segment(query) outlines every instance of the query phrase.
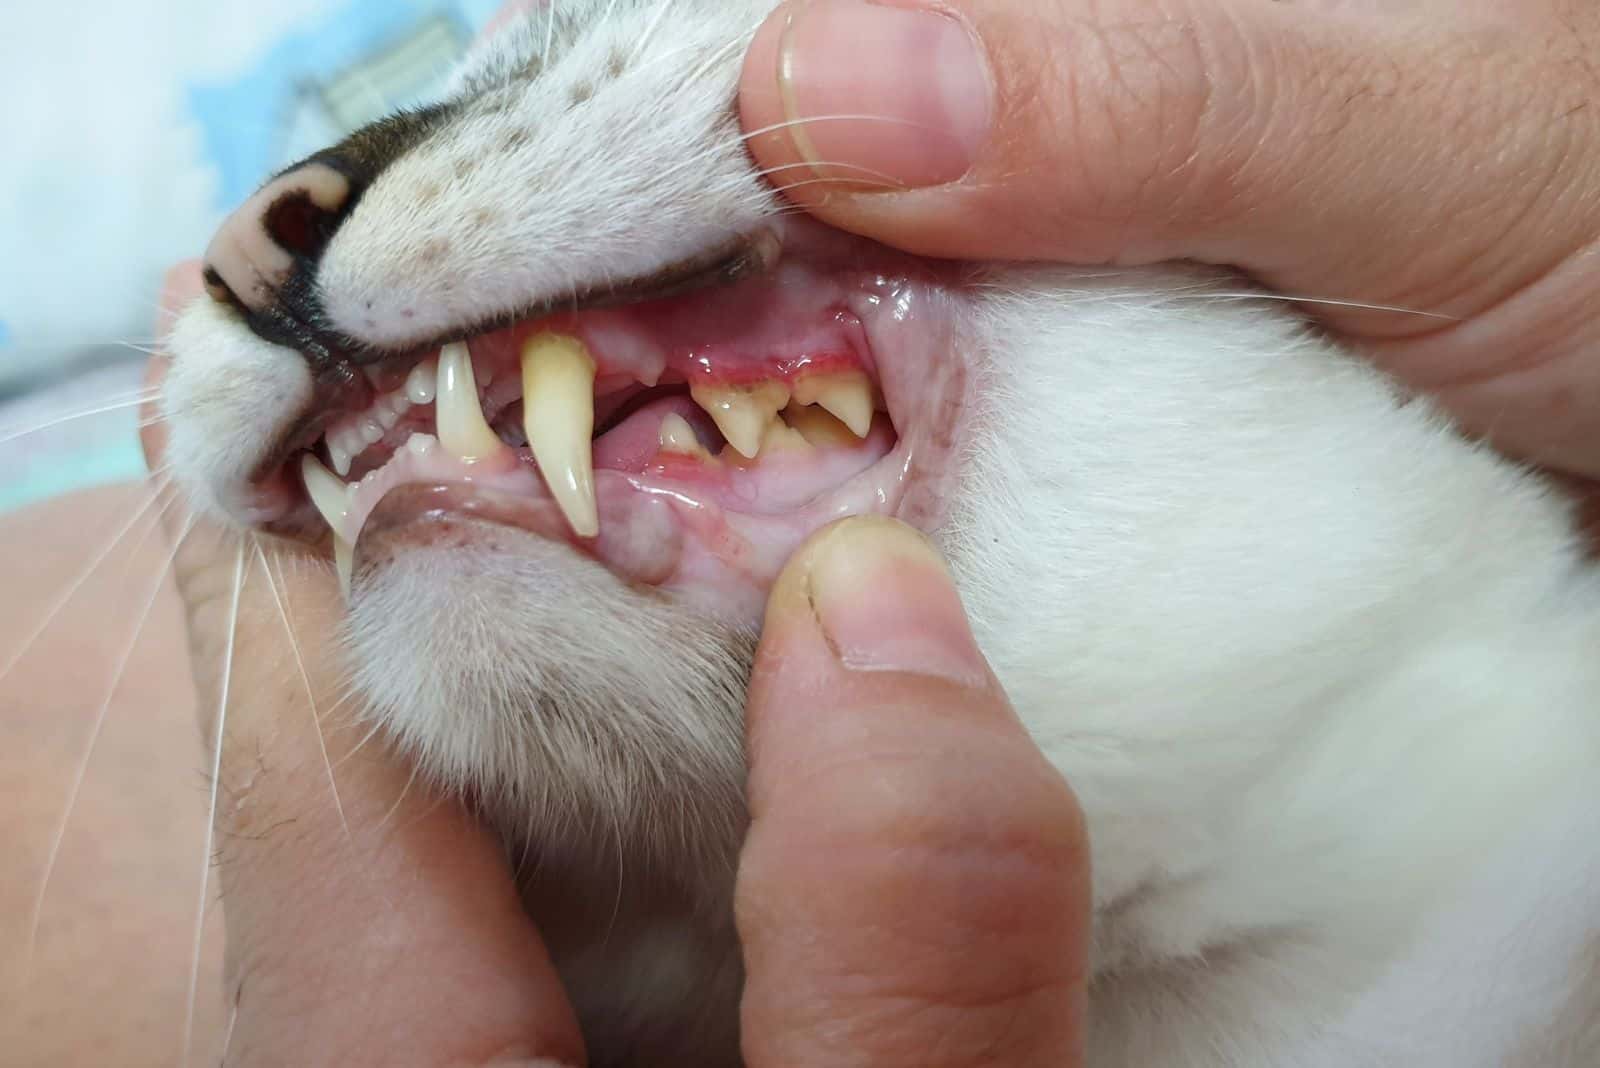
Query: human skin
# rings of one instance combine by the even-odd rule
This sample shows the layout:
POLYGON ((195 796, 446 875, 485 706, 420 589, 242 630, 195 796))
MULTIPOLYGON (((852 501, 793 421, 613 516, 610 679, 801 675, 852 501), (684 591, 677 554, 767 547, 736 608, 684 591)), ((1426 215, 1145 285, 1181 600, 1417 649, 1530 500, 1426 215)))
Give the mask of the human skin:
POLYGON ((740 105, 754 156, 776 183, 826 221, 920 253, 980 260, 1011 258, 1128 266, 1181 258, 1237 267, 1281 294, 1335 302, 1302 304, 1302 310, 1399 378, 1439 400, 1465 425, 1514 455, 1585 480, 1600 476, 1600 198, 1600 8, 1583 0, 1120 0, 811 0, 787 4, 765 23, 746 62, 740 105))

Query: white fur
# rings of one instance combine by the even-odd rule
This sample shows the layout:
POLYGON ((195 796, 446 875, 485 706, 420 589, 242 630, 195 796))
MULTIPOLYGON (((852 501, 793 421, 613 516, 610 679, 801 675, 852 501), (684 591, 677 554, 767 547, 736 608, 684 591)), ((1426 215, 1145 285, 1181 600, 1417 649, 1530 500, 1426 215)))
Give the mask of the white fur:
MULTIPOLYGON (((1097 910, 1093 1065, 1333 1065, 1358 1029, 1428 1005, 1440 911, 1467 909, 1478 929, 1524 922, 1528 908, 1497 914, 1485 895, 1450 904, 1503 855, 1541 863, 1515 847, 1526 825, 1600 768, 1600 587, 1580 557, 1567 505, 1537 478, 1456 434, 1436 413, 1226 277, 1189 268, 1113 273, 993 266, 963 296, 963 332, 977 382, 962 431, 963 470, 940 530, 984 646, 1025 721, 1084 801, 1094 839, 1097 910)), ((531 905, 576 917, 556 951, 590 1026, 597 1064, 624 1057, 633 1038, 661 1042, 658 1063, 712 1064, 731 1056, 730 1034, 673 1025, 683 1011, 721 998, 726 1026, 738 989, 725 898, 740 809, 739 701, 751 636, 717 627, 672 601, 635 594, 560 548, 506 534, 497 544, 430 548, 358 574, 351 632, 355 668, 374 715, 435 776, 471 788, 534 868, 614 879, 616 896, 591 909, 530 882, 531 905)), ((378 180, 335 238, 316 280, 332 321, 349 334, 385 345, 436 334, 611 279, 646 274, 748 227, 775 208, 746 163, 730 108, 741 47, 767 2, 562 0, 549 61, 533 79, 520 74, 548 37, 540 16, 501 40, 460 83, 476 102, 378 180), (594 96, 571 105, 577 82, 594 82, 594 96), (627 69, 604 73, 621 49, 627 69)), ((268 448, 307 387, 282 354, 204 305, 180 329, 168 398, 175 470, 201 503, 235 509, 238 480, 268 448)), ((1358 1048, 1371 1064, 1455 1065, 1454 1017, 1358 1048)), ((1573 834, 1543 839, 1569 873, 1592 870, 1595 844, 1573 834)), ((1539 1006, 1524 999, 1497 1021, 1489 1003, 1475 1020, 1502 1037, 1536 1024, 1539 1006)), ((1560 988, 1567 948, 1550 936, 1524 971, 1560 988)), ((1586 932, 1588 918, 1569 915, 1550 930, 1586 932)))

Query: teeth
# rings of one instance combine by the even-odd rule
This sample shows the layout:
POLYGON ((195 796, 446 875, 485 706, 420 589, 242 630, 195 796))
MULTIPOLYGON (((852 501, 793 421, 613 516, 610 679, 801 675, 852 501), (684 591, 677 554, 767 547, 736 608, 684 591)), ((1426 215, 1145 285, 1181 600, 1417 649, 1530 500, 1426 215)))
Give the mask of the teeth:
POLYGON ((424 433, 413 433, 406 443, 406 449, 413 454, 420 456, 424 456, 436 450, 439 445, 438 440, 431 435, 424 433))
POLYGON ((849 447, 857 444, 858 440, 851 430, 830 413, 818 407, 792 405, 783 412, 783 420, 814 447, 849 447))
POLYGON ((593 435, 595 363, 579 340, 547 332, 528 340, 521 353, 525 430, 533 454, 546 483, 575 533, 582 537, 595 537, 600 529, 593 480, 591 441, 593 435))
POLYGON ((780 420, 774 420, 767 428, 761 444, 760 455, 765 456, 777 452, 811 450, 811 445, 803 435, 780 420))
POLYGON ((302 477, 312 503, 328 523, 337 537, 341 532, 349 512, 350 488, 310 454, 302 456, 301 467, 302 477))
POLYGON ((711 454, 700 442, 691 425, 678 413, 669 413, 663 420, 659 433, 660 451, 693 457, 708 463, 717 463, 719 458, 711 454))
POLYGON ((777 414, 789 401, 789 390, 780 383, 765 382, 752 386, 727 387, 707 386, 693 386, 690 394, 698 405, 709 413, 728 442, 740 455, 752 459, 758 456, 768 425, 776 419, 777 414))
POLYGON ((425 405, 433 402, 436 396, 437 361, 431 358, 421 363, 411 371, 405 383, 404 390, 407 399, 414 405, 425 405))
POLYGON ((332 436, 328 440, 328 449, 333 469, 341 476, 348 475, 351 465, 352 457, 344 445, 342 437, 336 439, 332 436))
POLYGON ((469 350, 465 344, 458 342, 444 347, 440 353, 436 382, 436 416, 438 435, 441 444, 447 452, 466 463, 473 463, 495 456, 506 448, 486 422, 480 403, 469 350))
POLYGON ((335 534, 334 543, 334 552, 336 568, 342 594, 347 602, 350 596, 353 567, 353 547, 341 537, 335 534))
POLYGON ((377 418, 368 418, 361 423, 360 430, 361 439, 368 445, 373 445, 381 441, 385 433, 385 428, 377 418))
POLYGON ((662 451, 691 455, 708 455, 687 420, 677 413, 669 413, 663 420, 659 430, 659 445, 662 451))
POLYGON ((818 405, 838 418, 859 438, 865 438, 870 431, 873 419, 874 405, 873 387, 869 378, 863 372, 846 372, 834 374, 809 375, 800 379, 795 385, 794 400, 801 405, 818 405))

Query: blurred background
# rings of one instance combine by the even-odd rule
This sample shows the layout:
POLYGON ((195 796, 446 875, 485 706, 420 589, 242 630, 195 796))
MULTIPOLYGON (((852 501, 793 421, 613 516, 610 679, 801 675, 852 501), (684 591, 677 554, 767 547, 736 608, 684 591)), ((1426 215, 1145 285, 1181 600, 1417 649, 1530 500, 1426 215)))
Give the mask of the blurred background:
POLYGON ((9 3, 0 48, 0 146, 0 458, 0 512, 85 486, 142 476, 132 398, 154 335, 161 278, 168 265, 201 254, 216 223, 268 175, 386 112, 437 93, 450 68, 502 0, 79 0, 72 3, 9 3))

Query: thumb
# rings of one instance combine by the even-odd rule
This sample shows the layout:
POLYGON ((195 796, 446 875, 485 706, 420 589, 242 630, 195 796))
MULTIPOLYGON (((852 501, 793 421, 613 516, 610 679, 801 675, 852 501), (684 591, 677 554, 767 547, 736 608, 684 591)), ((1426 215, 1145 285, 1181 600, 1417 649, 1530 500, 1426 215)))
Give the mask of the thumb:
MULTIPOLYGON (((1550 269, 1594 228, 1571 224, 1573 247, 1548 240, 1553 211, 1579 211, 1591 168, 1572 166, 1562 115, 1573 110, 1570 69, 1535 25, 1487 32, 1482 12, 1427 19, 1250 0, 794 0, 764 23, 747 57, 740 106, 753 153, 772 181, 826 222, 926 256, 1134 264, 1182 258, 1242 267, 1282 292, 1472 316, 1550 269)), ((1349 307, 1317 310, 1337 330, 1367 336, 1400 336, 1438 328, 1438 320, 1349 307)))
POLYGON ((879 1067, 954 1068, 996 1063, 1067 1068, 1081 1064, 1089 889, 1086 833, 1070 790, 1027 736, 981 658, 941 560, 911 528, 880 518, 839 523, 816 537, 788 564, 772 595, 752 683, 747 722, 752 820, 736 887, 737 918, 748 970, 742 1021, 746 1062, 755 1068, 869 1064, 879 1067))

